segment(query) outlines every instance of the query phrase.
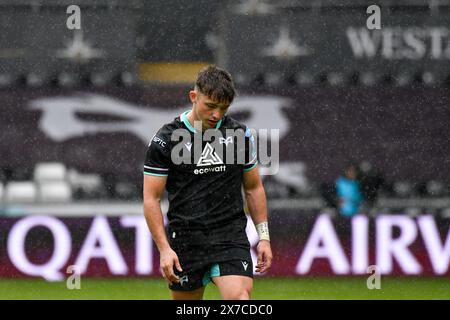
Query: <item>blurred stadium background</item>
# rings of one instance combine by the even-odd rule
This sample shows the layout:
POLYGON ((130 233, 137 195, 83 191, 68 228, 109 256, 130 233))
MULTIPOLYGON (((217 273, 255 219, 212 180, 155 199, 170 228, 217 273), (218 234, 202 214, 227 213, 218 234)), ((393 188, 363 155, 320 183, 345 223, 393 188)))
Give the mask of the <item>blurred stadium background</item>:
MULTIPOLYGON (((0 0, 0 299, 169 299, 169 293, 158 271, 159 258, 146 227, 142 210, 142 168, 147 145, 157 128, 190 107, 186 95, 200 67, 213 63, 228 69, 234 77, 239 94, 230 114, 256 129, 280 129, 280 164, 278 174, 263 176, 268 201, 275 259, 271 272, 256 278, 254 299, 450 299, 450 93, 450 0, 349 1, 310 0, 150 1, 76 0, 0 0), (335 181, 349 161, 359 164, 359 181, 365 200, 359 215, 352 218, 341 217, 337 208, 335 181), (370 4, 381 7, 381 30, 368 30, 366 23, 371 14, 365 12, 370 4), (369 265, 376 265, 381 273, 381 289, 368 289, 369 265), (70 30, 66 24, 75 11, 66 12, 70 4, 80 7, 81 29, 70 30), (81 273, 81 289, 76 290, 77 279, 71 264, 81 273)), ((220 297, 213 286, 206 291, 208 300, 220 297)), ((255 230, 248 227, 249 239, 255 244, 255 230)))

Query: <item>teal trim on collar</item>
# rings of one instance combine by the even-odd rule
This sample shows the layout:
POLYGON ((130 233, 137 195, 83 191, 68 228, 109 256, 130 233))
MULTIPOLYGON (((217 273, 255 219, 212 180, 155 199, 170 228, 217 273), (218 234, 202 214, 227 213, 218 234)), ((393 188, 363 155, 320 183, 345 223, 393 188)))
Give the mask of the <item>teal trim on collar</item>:
POLYGON ((218 129, 219 129, 222 123, 223 119, 224 118, 220 119, 215 128, 218 129))
MULTIPOLYGON (((184 112, 180 115, 181 122, 182 120, 183 122, 186 126, 191 132, 196 133, 196 129, 193 127, 192 126, 187 118, 187 114, 188 114, 190 110, 188 110, 184 112)), ((219 120, 219 121, 216 125, 215 129, 219 129, 223 121, 223 118, 219 120)))
POLYGON ((184 112, 180 115, 180 118, 184 123, 189 130, 194 133, 196 132, 195 128, 193 127, 192 126, 187 118, 187 113, 189 113, 189 110, 184 112))

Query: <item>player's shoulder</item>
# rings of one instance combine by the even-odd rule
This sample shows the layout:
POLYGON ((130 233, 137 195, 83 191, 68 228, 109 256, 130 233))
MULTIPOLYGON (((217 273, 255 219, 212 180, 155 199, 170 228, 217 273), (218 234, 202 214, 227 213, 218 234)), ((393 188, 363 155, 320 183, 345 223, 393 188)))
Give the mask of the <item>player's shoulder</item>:
POLYGON ((232 129, 236 130, 237 129, 241 129, 245 131, 247 128, 247 126, 243 123, 239 121, 228 115, 224 118, 223 126, 227 129, 232 129))
POLYGON ((177 117, 172 120, 172 121, 165 124, 156 132, 158 133, 169 138, 169 140, 171 135, 177 128, 178 130, 181 126, 181 123, 180 116, 177 117))
POLYGON ((248 138, 252 136, 252 133, 251 128, 242 122, 239 121, 227 115, 224 120, 224 127, 228 129, 239 130, 239 129, 245 132, 245 136, 248 138))
POLYGON ((150 143, 154 142, 160 145, 170 145, 171 137, 172 133, 177 129, 181 127, 180 121, 180 117, 179 116, 175 118, 170 122, 166 123, 160 127, 152 137, 150 143))

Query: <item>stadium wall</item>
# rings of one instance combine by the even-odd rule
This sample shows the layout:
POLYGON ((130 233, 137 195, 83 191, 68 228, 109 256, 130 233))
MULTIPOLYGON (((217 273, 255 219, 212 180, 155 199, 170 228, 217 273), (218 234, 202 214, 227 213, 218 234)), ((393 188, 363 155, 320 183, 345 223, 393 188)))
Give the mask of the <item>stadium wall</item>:
MULTIPOLYGON (((277 211, 271 214, 272 246, 275 258, 270 272, 266 276, 308 277, 313 276, 350 276, 367 275, 369 266, 376 266, 377 272, 384 275, 442 277, 450 277, 450 220, 427 215, 414 218, 404 215, 380 215, 375 218, 360 215, 350 219, 316 213, 294 214, 290 212, 277 211)), ((81 218, 63 218, 55 216, 28 216, 21 218, 0 218, 0 278, 42 277, 50 281, 63 280, 75 271, 85 277, 129 277, 144 276, 159 277, 159 255, 149 233, 143 215, 125 215, 115 217, 97 216, 81 218)), ((249 221, 247 231, 254 261, 257 236, 254 227, 249 221)))
MULTIPOLYGON (((306 164, 309 178, 315 182, 334 181, 348 161, 368 160, 390 180, 402 180, 417 182, 433 180, 450 181, 450 170, 442 170, 449 165, 450 135, 448 128, 450 93, 446 88, 397 88, 389 87, 367 88, 348 87, 344 88, 313 87, 309 88, 285 88, 275 89, 265 88, 242 88, 230 111, 231 115, 255 129, 278 129, 280 138, 280 162, 300 161, 306 164)), ((113 173, 124 179, 140 183, 143 162, 146 148, 150 139, 161 126, 191 107, 187 98, 188 86, 155 86, 148 88, 108 88, 93 90, 49 89, 16 89, 0 92, 1 107, 0 112, 0 166, 30 171, 37 162, 58 161, 84 172, 113 173)))

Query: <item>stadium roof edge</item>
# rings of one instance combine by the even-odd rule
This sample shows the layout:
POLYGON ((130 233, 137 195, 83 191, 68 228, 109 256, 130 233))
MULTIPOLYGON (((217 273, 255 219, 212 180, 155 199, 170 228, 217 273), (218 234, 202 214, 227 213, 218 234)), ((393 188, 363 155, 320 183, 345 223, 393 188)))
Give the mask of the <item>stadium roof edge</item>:
POLYGON ((427 6, 450 6, 450 0, 379 0, 375 3, 365 0, 312 0, 280 0, 275 5, 286 8, 291 7, 293 8, 298 7, 354 7, 369 6, 375 4, 381 6, 381 7, 386 6, 392 7, 405 6, 427 6))
POLYGON ((72 0, 0 0, 0 6, 32 6, 53 7, 57 6, 66 7, 75 4, 82 7, 98 7, 100 6, 109 7, 140 8, 143 6, 143 0, 118 1, 102 0, 78 0, 74 4, 72 0))

